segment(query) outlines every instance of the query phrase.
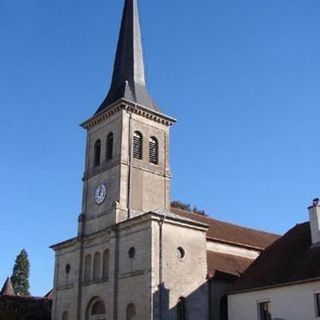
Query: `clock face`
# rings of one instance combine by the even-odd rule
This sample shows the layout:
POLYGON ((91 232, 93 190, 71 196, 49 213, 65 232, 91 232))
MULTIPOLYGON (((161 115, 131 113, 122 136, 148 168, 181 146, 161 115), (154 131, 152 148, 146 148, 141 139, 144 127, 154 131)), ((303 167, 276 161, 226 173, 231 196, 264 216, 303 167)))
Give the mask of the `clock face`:
POLYGON ((102 184, 100 184, 97 188, 95 192, 95 203, 99 205, 103 203, 106 197, 107 193, 107 189, 106 185, 102 184))

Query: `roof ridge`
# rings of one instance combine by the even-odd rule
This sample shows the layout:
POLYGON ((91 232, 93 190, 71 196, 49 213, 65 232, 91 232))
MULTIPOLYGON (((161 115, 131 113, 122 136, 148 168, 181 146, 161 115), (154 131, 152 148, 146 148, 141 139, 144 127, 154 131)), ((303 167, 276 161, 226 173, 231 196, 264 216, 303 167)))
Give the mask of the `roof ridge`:
POLYGON ((228 224, 232 226, 239 227, 243 229, 260 232, 261 233, 278 236, 280 236, 280 234, 277 234, 272 232, 268 232, 260 229, 256 229, 251 227, 244 226, 239 224, 236 224, 231 222, 218 219, 212 217, 207 215, 208 216, 201 215, 191 211, 178 208, 173 208, 179 211, 185 212, 194 215, 199 216, 206 219, 223 223, 228 224))

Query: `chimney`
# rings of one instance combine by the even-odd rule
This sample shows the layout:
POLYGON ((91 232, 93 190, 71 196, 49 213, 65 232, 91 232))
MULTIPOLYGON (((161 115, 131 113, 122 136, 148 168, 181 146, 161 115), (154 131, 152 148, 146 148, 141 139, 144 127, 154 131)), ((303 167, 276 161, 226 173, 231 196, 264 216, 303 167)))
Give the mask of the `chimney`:
POLYGON ((312 244, 315 244, 320 243, 320 199, 318 198, 317 198, 313 200, 313 204, 308 209, 309 211, 310 227, 311 234, 312 244))

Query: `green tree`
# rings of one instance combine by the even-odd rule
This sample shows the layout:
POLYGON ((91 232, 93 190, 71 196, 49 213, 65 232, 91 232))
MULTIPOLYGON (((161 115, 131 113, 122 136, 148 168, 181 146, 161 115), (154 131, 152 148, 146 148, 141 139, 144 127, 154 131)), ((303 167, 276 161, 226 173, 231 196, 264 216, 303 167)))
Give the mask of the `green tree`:
POLYGON ((188 204, 178 200, 175 200, 171 202, 171 206, 174 208, 180 209, 188 211, 191 211, 191 207, 190 204, 188 204))
POLYGON ((28 255, 25 249, 23 249, 16 258, 15 264, 13 270, 12 276, 11 277, 11 281, 16 295, 24 296, 28 296, 30 295, 29 290, 29 266, 30 268, 29 262, 28 255))
POLYGON ((177 200, 175 200, 171 202, 171 207, 184 210, 195 213, 200 215, 207 216, 206 212, 204 210, 200 210, 195 206, 194 205, 193 209, 189 203, 185 203, 181 201, 177 200))

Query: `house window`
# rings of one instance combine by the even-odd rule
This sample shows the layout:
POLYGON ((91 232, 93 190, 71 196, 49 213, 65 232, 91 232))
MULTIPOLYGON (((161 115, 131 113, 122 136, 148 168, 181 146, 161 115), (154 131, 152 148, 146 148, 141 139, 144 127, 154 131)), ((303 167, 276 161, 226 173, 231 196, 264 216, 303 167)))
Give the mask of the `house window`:
POLYGON ((143 147, 143 138, 141 133, 137 131, 134 132, 133 141, 133 157, 137 159, 142 159, 143 147))
POLYGON ((111 160, 113 157, 113 143, 114 137, 112 132, 111 132, 107 135, 106 150, 106 158, 107 160, 111 160))
POLYGON ((98 140, 95 142, 94 149, 94 166, 96 166, 100 165, 101 151, 101 142, 102 141, 98 140))
POLYGON ((156 138, 155 137, 151 137, 149 141, 149 162, 153 164, 158 164, 158 142, 156 138))
POLYGON ((185 299, 184 297, 180 297, 177 304, 177 320, 185 320, 186 318, 186 312, 185 299))
POLYGON ((259 320, 271 320, 270 306, 270 302, 269 301, 265 301, 263 302, 259 302, 258 305, 259 320))
POLYGON ((320 293, 317 293, 314 295, 315 299, 315 307, 316 317, 320 317, 320 293))

